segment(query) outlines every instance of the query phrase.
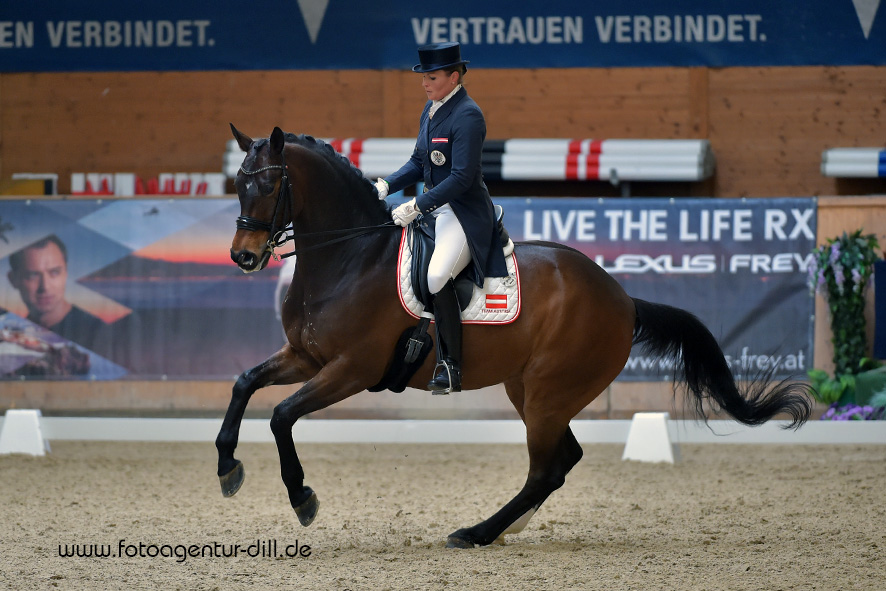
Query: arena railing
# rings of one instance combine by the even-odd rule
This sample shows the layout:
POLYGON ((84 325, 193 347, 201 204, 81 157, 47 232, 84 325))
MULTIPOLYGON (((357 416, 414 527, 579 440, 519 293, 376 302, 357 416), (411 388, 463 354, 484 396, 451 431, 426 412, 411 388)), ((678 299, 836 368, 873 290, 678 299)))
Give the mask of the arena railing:
MULTIPOLYGON (((714 174, 715 160, 709 141, 697 139, 566 139, 515 138, 503 140, 488 140, 484 143, 482 157, 483 175, 488 181, 607 181, 616 186, 623 186, 623 195, 628 196, 630 181, 655 182, 702 181, 714 174)), ((415 138, 334 138, 325 140, 355 165, 369 178, 384 177, 397 170, 413 153, 415 138)), ((236 175, 245 155, 234 140, 229 140, 224 158, 223 173, 231 179, 236 175)))
POLYGON ((886 149, 873 147, 874 148, 835 148, 822 151, 821 171, 824 176, 833 177, 871 178, 886 177, 886 149))

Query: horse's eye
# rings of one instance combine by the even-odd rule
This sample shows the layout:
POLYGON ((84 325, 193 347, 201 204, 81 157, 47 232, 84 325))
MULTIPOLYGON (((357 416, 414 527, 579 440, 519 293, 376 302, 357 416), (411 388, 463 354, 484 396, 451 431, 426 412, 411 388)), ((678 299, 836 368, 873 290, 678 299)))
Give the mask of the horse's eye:
POLYGON ((262 186, 262 194, 269 194, 273 192, 274 188, 274 184, 270 183, 264 183, 262 186))

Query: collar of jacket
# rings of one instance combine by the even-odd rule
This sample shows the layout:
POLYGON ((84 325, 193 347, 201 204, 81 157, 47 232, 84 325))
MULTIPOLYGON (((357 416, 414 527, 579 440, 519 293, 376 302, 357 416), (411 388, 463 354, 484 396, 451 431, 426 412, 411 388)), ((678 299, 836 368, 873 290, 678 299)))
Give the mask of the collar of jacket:
MULTIPOLYGON (((457 104, 467 95, 465 89, 461 86, 451 97, 447 99, 430 120, 430 128, 436 127, 444 120, 445 120, 452 111, 455 105, 457 104)), ((430 104, 428 107, 428 112, 430 109, 430 104)))

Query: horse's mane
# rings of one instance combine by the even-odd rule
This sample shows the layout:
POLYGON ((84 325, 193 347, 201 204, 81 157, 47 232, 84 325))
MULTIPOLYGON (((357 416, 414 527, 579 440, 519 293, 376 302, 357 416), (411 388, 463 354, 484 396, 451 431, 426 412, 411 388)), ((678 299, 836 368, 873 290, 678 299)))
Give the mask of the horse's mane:
POLYGON ((286 143, 295 144, 309 149, 325 158, 334 168, 340 172, 357 191, 367 194, 371 193, 374 199, 376 197, 372 182, 364 176, 362 172, 346 157, 337 152, 332 146, 324 141, 305 134, 298 135, 288 132, 284 134, 286 143))

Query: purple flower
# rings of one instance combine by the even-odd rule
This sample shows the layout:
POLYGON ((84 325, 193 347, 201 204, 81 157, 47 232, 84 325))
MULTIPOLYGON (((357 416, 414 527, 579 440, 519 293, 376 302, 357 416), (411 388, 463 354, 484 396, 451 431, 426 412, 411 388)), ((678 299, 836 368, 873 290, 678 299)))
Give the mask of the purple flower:
POLYGON ((834 242, 831 246, 831 250, 829 260, 830 263, 833 264, 839 259, 841 253, 840 246, 839 242, 834 242))
POLYGON ((818 266, 814 260, 809 265, 807 269, 808 279, 812 280, 816 277, 818 270, 818 266))
POLYGON ((834 278, 839 294, 842 295, 844 294, 844 287, 843 285, 845 281, 844 271, 842 265, 834 265, 834 278))
POLYGON ((860 291, 864 280, 863 276, 857 268, 853 268, 851 272, 853 281, 854 282, 856 291, 860 291))

